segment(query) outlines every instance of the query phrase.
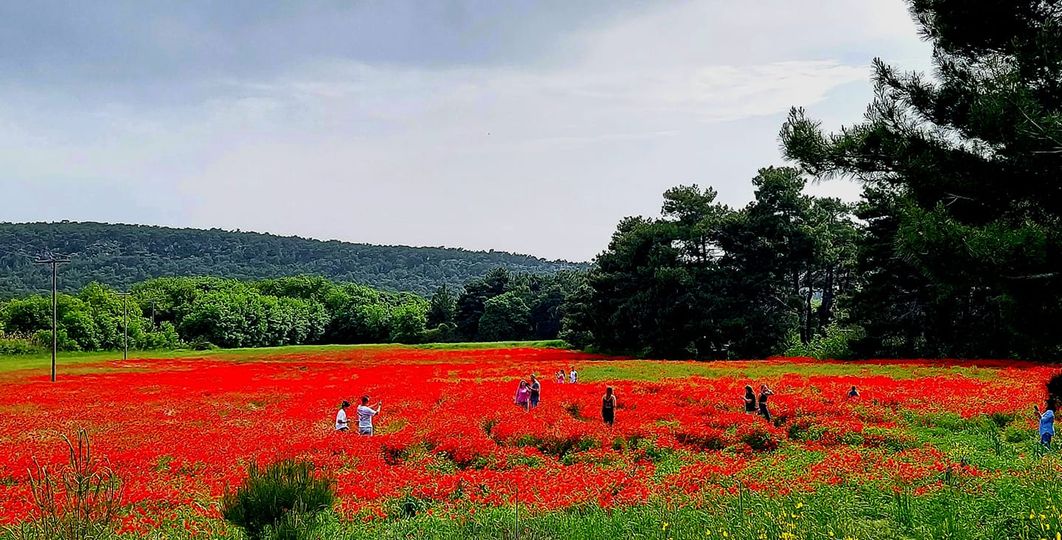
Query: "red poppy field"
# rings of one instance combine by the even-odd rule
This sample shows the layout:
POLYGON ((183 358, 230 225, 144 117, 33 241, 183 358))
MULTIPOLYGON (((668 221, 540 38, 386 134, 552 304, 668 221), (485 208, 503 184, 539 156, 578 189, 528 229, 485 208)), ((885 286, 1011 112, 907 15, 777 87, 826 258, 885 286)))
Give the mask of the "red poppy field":
POLYGON ((517 507, 536 537, 550 537, 551 527, 566 526, 569 534, 618 527, 619 534, 647 531, 662 537, 722 537, 821 538, 935 537, 919 528, 929 526, 987 527, 1008 537, 1053 538, 1059 531, 1059 460, 1038 448, 1032 405, 1044 400, 1043 384, 1058 368, 1019 362, 892 361, 847 363, 793 359, 698 363, 612 359, 557 349, 531 348, 450 350, 403 347, 365 347, 230 359, 219 357, 113 362, 77 365, 52 384, 43 373, 20 371, 0 375, 0 522, 12 529, 36 519, 27 481, 36 464, 60 464, 68 458, 61 437, 83 429, 91 436, 93 452, 112 467, 125 486, 119 534, 135 536, 162 529, 166 536, 236 536, 220 518, 218 503, 225 490, 242 482, 249 463, 267 464, 285 458, 305 458, 336 479, 338 503, 326 529, 353 537, 467 534, 472 526, 484 536, 504 537, 517 507), (367 394, 383 403, 372 438, 332 429, 338 403, 367 394), (744 385, 770 384, 772 421, 742 412, 744 385), (533 372, 542 377, 541 405, 527 413, 512 403, 517 382, 533 372), (607 427, 600 418, 605 385, 616 388, 616 425, 607 427), (937 507, 949 501, 969 501, 952 511, 974 522, 946 525, 947 511, 937 507), (573 365, 580 371, 578 384, 557 384, 552 374, 573 365), (990 501, 1003 517, 992 517, 973 501, 990 501), (854 384, 861 396, 846 396, 854 384))

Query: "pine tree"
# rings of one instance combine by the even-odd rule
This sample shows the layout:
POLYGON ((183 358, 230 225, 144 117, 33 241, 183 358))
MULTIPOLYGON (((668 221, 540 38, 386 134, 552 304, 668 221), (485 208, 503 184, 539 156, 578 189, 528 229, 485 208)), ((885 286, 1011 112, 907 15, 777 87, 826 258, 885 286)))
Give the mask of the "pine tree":
POLYGON ((851 176, 865 183, 865 233, 860 249, 863 284, 854 301, 853 317, 867 328, 867 353, 895 352, 938 355, 1059 357, 1062 353, 1062 248, 1062 45, 1062 1, 1007 0, 909 0, 911 9, 924 37, 932 43, 936 77, 904 72, 876 60, 876 93, 863 122, 828 135, 800 109, 793 110, 780 135, 786 155, 814 176, 851 176))

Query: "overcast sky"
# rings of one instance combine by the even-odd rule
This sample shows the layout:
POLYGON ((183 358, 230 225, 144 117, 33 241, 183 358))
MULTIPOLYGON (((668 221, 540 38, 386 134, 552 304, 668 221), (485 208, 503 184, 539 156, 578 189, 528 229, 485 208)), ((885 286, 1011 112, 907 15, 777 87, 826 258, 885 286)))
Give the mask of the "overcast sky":
MULTIPOLYGON (((876 55, 906 68, 925 68, 929 59, 901 0, 505 1, 278 1, 84 2, 0 2, 0 221, 85 220, 249 230, 369 243, 497 249, 572 260, 589 260, 604 248, 618 220, 629 215, 658 215, 663 190, 681 183, 712 185, 727 204, 744 205, 751 197, 750 179, 759 167, 782 163, 776 135, 789 106, 805 106, 829 128, 859 119, 870 97, 869 64, 876 55)), ((841 181, 814 186, 814 192, 853 198, 859 189, 841 181)))

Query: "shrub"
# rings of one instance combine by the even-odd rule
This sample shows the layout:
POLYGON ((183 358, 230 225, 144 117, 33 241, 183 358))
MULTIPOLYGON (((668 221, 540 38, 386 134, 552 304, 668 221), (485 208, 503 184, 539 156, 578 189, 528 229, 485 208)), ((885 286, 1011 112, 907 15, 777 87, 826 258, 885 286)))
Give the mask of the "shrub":
POLYGON ((797 336, 791 336, 789 346, 784 356, 805 357, 811 357, 817 359, 847 359, 853 356, 850 344, 864 337, 865 333, 861 327, 831 325, 825 329, 825 334, 813 337, 809 343, 802 344, 797 336))
POLYGON ((676 434, 676 438, 684 444, 690 445, 702 450, 717 450, 726 447, 726 434, 724 430, 705 426, 690 426, 676 434))
POLYGON ((768 451, 775 450, 781 441, 783 432, 779 429, 759 421, 744 424, 738 427, 737 432, 737 438, 754 450, 759 451, 768 451))
POLYGON ((30 354, 44 352, 46 349, 28 338, 24 338, 12 336, 0 337, 0 354, 9 355, 17 355, 30 354))
POLYGON ((414 449, 414 439, 408 432, 398 432, 380 436, 380 448, 385 462, 390 465, 396 465, 408 458, 414 449))
POLYGON ((243 529, 251 540, 264 539, 269 531, 274 538, 298 538, 313 525, 311 519, 320 513, 331 508, 335 498, 335 482, 333 478, 316 475, 312 462, 286 460, 270 465, 263 471, 253 464, 249 468, 247 481, 234 492, 227 492, 223 498, 222 515, 229 522, 243 529))
POLYGON ((36 473, 30 475, 30 488, 33 507, 37 510, 38 518, 33 525, 34 532, 43 538, 73 540, 97 538, 106 534, 120 508, 123 489, 121 481, 111 469, 101 464, 92 454, 89 438, 85 430, 78 430, 76 445, 64 436, 69 451, 69 463, 52 471, 46 466, 36 465, 36 473))
POLYGON ((1037 435, 1026 426, 1019 422, 1013 422, 1004 429, 1003 439, 1009 443, 1017 443, 1033 439, 1037 435))
POLYGON ((1056 373, 1045 385, 1049 396, 1058 399, 1062 399, 1062 373, 1056 373))
MULTIPOLYGON (((81 348, 76 341, 69 337, 65 329, 59 327, 56 340, 57 349, 64 351, 79 351, 81 348)), ((52 344, 52 334, 51 330, 39 330, 32 335, 31 342, 42 348, 46 348, 47 350, 51 350, 52 344)))
POLYGON ((408 491, 399 497, 391 500, 385 505, 388 518, 395 519, 412 518, 421 513, 427 510, 431 507, 431 501, 426 499, 420 498, 408 491))
POLYGON ((198 340, 191 342, 189 346, 192 350, 199 351, 217 350, 219 347, 209 341, 203 340, 198 340))

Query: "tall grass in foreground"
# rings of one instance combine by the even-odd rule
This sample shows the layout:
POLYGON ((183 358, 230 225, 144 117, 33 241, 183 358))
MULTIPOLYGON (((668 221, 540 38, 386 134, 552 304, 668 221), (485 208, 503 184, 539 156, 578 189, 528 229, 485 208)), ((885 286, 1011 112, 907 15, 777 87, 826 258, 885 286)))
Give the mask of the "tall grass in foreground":
MULTIPOLYGON (((798 540, 827 539, 892 540, 923 539, 994 540, 1055 540, 1062 532, 1062 487, 1058 482, 1058 460, 1052 455, 1028 478, 999 478, 976 485, 945 486, 936 492, 920 495, 873 486, 846 485, 826 487, 814 493, 772 497, 751 492, 700 499, 698 507, 671 505, 664 501, 650 501, 642 506, 613 510, 589 506, 564 511, 532 514, 519 513, 519 538, 529 540, 596 539, 771 539, 798 540)), ((457 512, 448 517, 418 511, 415 515, 368 522, 357 520, 341 522, 331 514, 288 538, 323 540, 386 539, 515 539, 516 514, 513 508, 478 508, 472 513, 457 512)), ((109 540, 119 538, 182 539, 215 537, 244 538, 240 532, 220 521, 184 516, 179 521, 144 534, 100 536, 109 540), (194 528, 200 533, 189 532, 182 523, 188 518, 199 521, 194 528)), ((10 530, 5 538, 16 538, 10 530)))

